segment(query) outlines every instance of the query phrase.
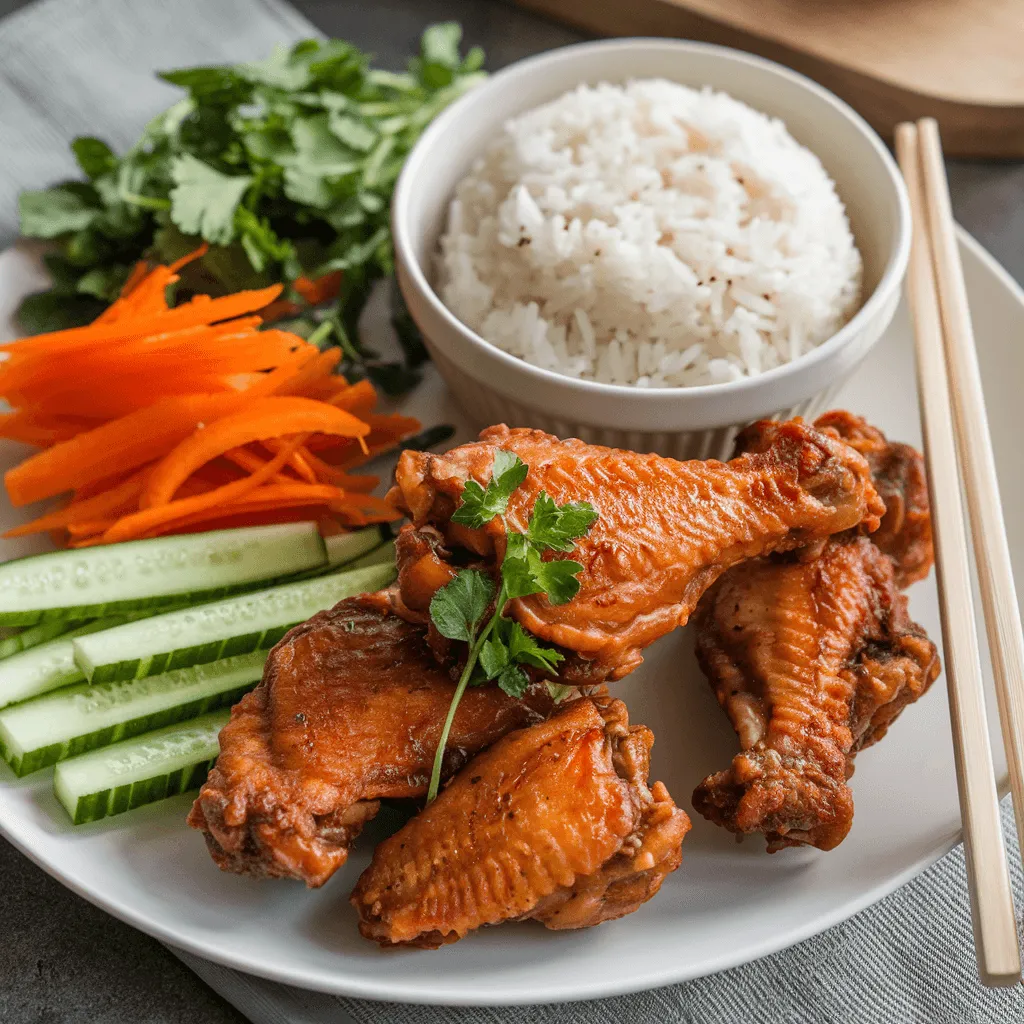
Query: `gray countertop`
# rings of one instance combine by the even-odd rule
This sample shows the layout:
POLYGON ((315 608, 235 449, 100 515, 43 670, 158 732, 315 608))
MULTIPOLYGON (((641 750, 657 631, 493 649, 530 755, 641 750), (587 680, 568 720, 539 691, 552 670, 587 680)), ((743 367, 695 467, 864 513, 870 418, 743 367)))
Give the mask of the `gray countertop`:
MULTIPOLYGON (((245 1020, 203 984, 157 942, 110 917, 60 886, 6 843, 0 841, 0 918, 0 1019, 7 1024, 237 1024, 245 1020)), ((452 18, 462 21, 468 42, 485 47, 491 69, 531 53, 577 40, 578 34, 489 0, 296 0, 294 5, 327 34, 345 37, 376 53, 379 64, 396 66, 412 51, 423 26, 433 21, 452 18)), ((956 216, 1003 264, 1018 281, 1024 281, 1024 164, 956 163, 949 165, 956 216)), ((24 5, 25 0, 0 0, 0 16, 24 5)))

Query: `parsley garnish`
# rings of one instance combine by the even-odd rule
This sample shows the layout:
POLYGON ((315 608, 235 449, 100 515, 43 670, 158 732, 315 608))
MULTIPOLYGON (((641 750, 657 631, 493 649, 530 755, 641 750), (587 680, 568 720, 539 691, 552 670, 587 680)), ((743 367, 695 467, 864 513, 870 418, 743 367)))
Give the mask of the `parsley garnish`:
MULTIPOLYGON (((467 659, 451 702, 436 752, 427 800, 433 800, 439 790, 442 761, 455 713, 467 686, 493 681, 510 696, 521 699, 530 684, 524 665, 553 675, 564 656, 559 651, 542 645, 517 622, 503 615, 506 604, 513 599, 543 592, 552 604, 565 604, 580 590, 577 576, 584 566, 571 559, 542 560, 544 551, 569 552, 598 517, 590 503, 578 502, 559 506, 542 490, 538 495, 525 533, 510 532, 505 517, 509 500, 528 475, 528 467, 516 455, 500 449, 495 452, 490 480, 485 488, 472 479, 466 482, 452 521, 476 530, 499 517, 506 530, 506 551, 500 569, 500 586, 485 572, 473 569, 460 570, 452 581, 435 593, 429 609, 435 628, 446 637, 469 645, 467 659)), ((572 688, 549 681, 548 687, 555 701, 563 699, 572 688)))
POLYGON ((403 350, 401 360, 390 361, 358 347, 356 325, 374 281, 393 272, 389 219, 391 194, 406 156, 434 115, 482 79, 483 54, 477 47, 460 54, 461 29, 453 22, 428 27, 405 74, 372 69, 367 55, 343 40, 308 40, 277 49, 264 61, 166 71, 159 78, 184 92, 171 108, 154 118, 127 152, 116 155, 102 139, 76 138, 71 147, 84 179, 20 195, 21 234, 57 243, 46 262, 53 281, 49 290, 26 298, 19 310, 20 326, 30 334, 88 323, 117 295, 136 261, 149 258, 168 263, 208 242, 208 253, 182 270, 177 299, 193 293, 223 294, 283 282, 298 314, 289 327, 305 336, 327 323, 330 343, 340 346, 347 357, 341 371, 352 379, 367 376, 390 395, 413 387, 427 354, 404 309, 392 318, 403 350), (342 291, 330 306, 318 306, 315 293, 292 287, 303 278, 313 280, 339 272, 342 291))

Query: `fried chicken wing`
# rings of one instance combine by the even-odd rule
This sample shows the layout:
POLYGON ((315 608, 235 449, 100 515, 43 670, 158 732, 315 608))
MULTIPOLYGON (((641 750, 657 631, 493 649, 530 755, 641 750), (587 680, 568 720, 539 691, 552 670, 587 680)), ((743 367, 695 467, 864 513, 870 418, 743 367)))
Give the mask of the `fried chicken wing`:
POLYGON ((819 557, 804 562, 794 557, 757 559, 731 569, 704 597, 695 616, 698 658, 738 734, 742 748, 729 769, 707 777, 693 793, 694 807, 709 819, 737 833, 764 832, 770 852, 803 843, 828 851, 847 835, 853 818, 853 796, 847 784, 856 752, 881 738, 904 706, 920 697, 940 672, 935 646, 908 616, 906 599, 897 588, 892 561, 869 539, 852 532, 830 540, 819 557))
MULTIPOLYGON (((225 870, 265 877, 294 877, 319 887, 347 860, 349 847, 382 799, 425 796, 435 751, 455 686, 426 646, 424 629, 389 613, 386 595, 369 595, 345 601, 290 631, 271 652, 261 684, 238 703, 220 736, 220 754, 192 809, 188 823, 204 832, 213 859, 225 870)), ((444 758, 444 776, 450 776, 474 754, 513 729, 541 720, 554 706, 545 686, 535 685, 522 700, 513 699, 494 686, 470 688, 459 705, 444 758)))
MULTIPOLYGON (((766 425, 756 437, 757 450, 726 463, 711 460, 682 462, 587 444, 577 439, 563 441, 538 430, 491 427, 478 440, 440 455, 408 451, 401 457, 390 497, 420 529, 430 526, 449 549, 495 563, 504 556, 505 530, 499 519, 476 531, 450 521, 467 479, 486 484, 496 449, 512 451, 529 466, 528 476, 512 497, 506 514, 510 529, 524 531, 538 494, 542 489, 558 503, 587 500, 597 509, 600 518, 569 556, 583 564, 578 595, 569 604, 554 606, 541 594, 510 602, 510 613, 530 632, 578 657, 562 666, 569 678, 591 681, 621 678, 640 664, 642 648, 687 620, 701 594, 729 566, 758 555, 822 542, 829 535, 861 524, 873 530, 884 512, 862 455, 833 436, 797 420, 766 425)), ((431 586, 444 578, 437 544, 413 574, 402 573, 401 594, 407 612, 424 619, 431 586)))
POLYGON ((627 709, 618 699, 584 697, 564 704, 545 722, 510 733, 460 771, 434 802, 379 846, 352 894, 363 935, 385 946, 410 945, 433 948, 459 939, 475 928, 510 920, 536 919, 553 929, 583 928, 628 914, 650 899, 681 861, 680 845, 691 825, 686 814, 675 806, 662 783, 647 787, 652 732, 643 726, 629 727, 627 709))

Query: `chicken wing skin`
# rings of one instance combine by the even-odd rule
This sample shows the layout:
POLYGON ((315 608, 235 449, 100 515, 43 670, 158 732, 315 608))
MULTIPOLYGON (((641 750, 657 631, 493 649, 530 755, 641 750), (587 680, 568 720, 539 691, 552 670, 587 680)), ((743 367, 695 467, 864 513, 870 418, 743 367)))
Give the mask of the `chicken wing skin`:
MULTIPOLYGON (((225 870, 258 876, 298 878, 312 887, 322 885, 347 859, 349 847, 367 821, 377 813, 380 798, 423 797, 454 685, 425 644, 425 630, 390 613, 385 594, 348 599, 290 631, 271 652, 261 684, 238 703, 220 736, 221 752, 188 817, 189 824, 204 832, 213 859, 225 870)), ((494 686, 469 688, 458 709, 444 758, 444 774, 450 776, 474 754, 512 730, 543 719, 554 706, 545 686, 538 685, 517 701, 494 686)))
POLYGON ((545 722, 510 733, 463 768, 433 803, 380 846, 351 894, 363 935, 385 946, 408 945, 432 948, 457 940, 475 928, 510 920, 536 919, 553 929, 584 928, 631 913, 657 892, 664 878, 681 864, 680 844, 691 826, 687 814, 675 806, 662 783, 647 787, 652 732, 644 726, 630 727, 625 706, 618 699, 584 697, 564 704, 545 722))
POLYGON ((801 844, 831 850, 847 836, 853 817, 853 799, 848 784, 855 752, 879 740, 905 705, 920 698, 940 672, 936 647, 908 616, 906 599, 897 588, 892 560, 869 539, 852 532, 830 540, 819 557, 804 562, 794 557, 756 559, 732 569, 705 595, 695 616, 698 658, 738 734, 742 748, 729 769, 707 777, 694 791, 693 806, 709 819, 737 833, 763 832, 770 852, 801 844))
MULTIPOLYGON (((641 649, 687 620, 702 593, 729 566, 758 555, 822 542, 829 535, 861 524, 873 530, 884 512, 863 457, 836 437, 797 420, 765 426, 757 437, 757 450, 726 463, 711 460, 682 462, 587 444, 577 439, 563 441, 537 430, 490 427, 478 440, 440 455, 408 451, 401 456, 390 498, 420 527, 432 526, 447 546, 495 562, 504 557, 505 527, 498 519, 475 531, 450 521, 467 479, 486 484, 496 449, 512 451, 530 467, 526 481, 512 496, 506 516, 511 529, 524 531, 538 493, 543 489, 558 503, 587 500, 597 509, 600 517, 570 556, 583 564, 580 593, 568 604, 554 607, 542 594, 512 601, 509 612, 531 633, 578 656, 587 666, 584 672, 570 662, 563 666, 569 677, 597 681, 622 678, 642 661, 641 649)), ((431 573, 418 573, 415 586, 402 585, 402 596, 409 609, 423 608, 427 592, 421 584, 438 570, 431 564, 431 573)))
POLYGON ((886 508, 880 527, 870 535, 873 543, 894 561, 896 584, 902 589, 928 576, 934 560, 928 487, 923 455, 909 445, 888 441, 884 434, 862 418, 844 410, 834 410, 819 417, 814 424, 817 428, 836 435, 864 456, 869 465, 873 482, 886 508))

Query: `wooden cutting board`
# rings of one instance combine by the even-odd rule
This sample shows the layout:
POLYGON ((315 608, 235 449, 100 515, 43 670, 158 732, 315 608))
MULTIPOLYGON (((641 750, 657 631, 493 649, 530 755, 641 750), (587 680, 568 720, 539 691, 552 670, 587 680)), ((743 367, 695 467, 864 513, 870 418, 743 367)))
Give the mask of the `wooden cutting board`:
POLYGON ((519 5, 600 35, 664 36, 705 40, 763 55, 804 73, 844 98, 888 139, 898 121, 932 115, 940 122, 946 152, 958 156, 1024 158, 1024 0, 515 0, 519 5))

